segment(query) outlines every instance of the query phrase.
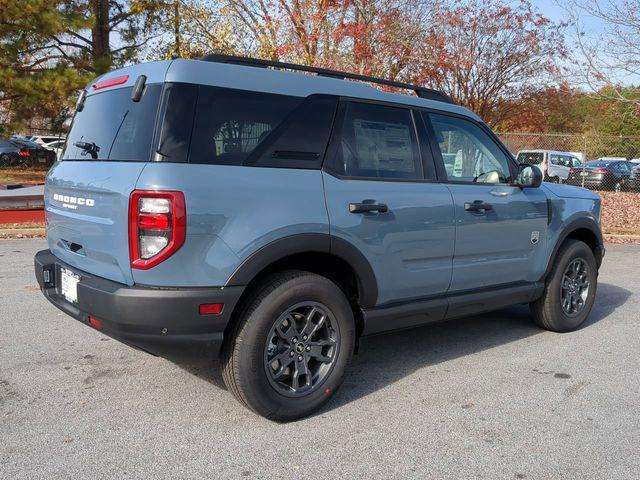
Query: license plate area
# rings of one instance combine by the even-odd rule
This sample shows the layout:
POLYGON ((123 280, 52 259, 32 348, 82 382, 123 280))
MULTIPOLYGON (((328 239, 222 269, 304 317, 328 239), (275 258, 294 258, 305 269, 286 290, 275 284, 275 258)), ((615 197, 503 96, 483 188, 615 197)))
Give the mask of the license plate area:
POLYGON ((78 301, 77 286, 80 280, 80 276, 69 270, 61 267, 60 270, 60 294, 69 302, 76 305, 78 301))
POLYGON ((587 172, 581 172, 580 175, 584 177, 588 176, 590 174, 587 172))

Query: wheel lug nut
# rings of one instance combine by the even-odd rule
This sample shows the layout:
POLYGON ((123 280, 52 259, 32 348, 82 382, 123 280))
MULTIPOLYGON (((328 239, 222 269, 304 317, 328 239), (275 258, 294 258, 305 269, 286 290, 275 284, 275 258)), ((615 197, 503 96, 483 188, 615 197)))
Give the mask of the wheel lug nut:
POLYGON ((306 349, 307 353, 308 352, 311 350, 310 346, 307 346, 306 349))
POLYGON ((301 355, 298 356, 298 361, 302 361, 303 360, 303 356, 301 355))
POLYGON ((306 336, 308 335, 304 335, 303 338, 304 341, 306 341, 308 337, 306 336))
POLYGON ((295 345, 298 341, 298 339, 294 337, 292 341, 295 345))
POLYGON ((290 356, 293 357, 294 355, 294 351, 292 351, 294 350, 290 351, 290 356))

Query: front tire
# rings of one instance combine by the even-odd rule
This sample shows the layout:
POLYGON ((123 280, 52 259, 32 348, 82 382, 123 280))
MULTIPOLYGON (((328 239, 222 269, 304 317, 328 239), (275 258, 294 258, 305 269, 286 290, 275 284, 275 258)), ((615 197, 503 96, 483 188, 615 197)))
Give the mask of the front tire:
POLYGON ((595 298, 597 287, 597 265, 593 251, 583 242, 571 239, 565 241, 559 250, 548 278, 542 297, 530 304, 531 312, 536 323, 542 328, 557 332, 568 332, 576 329, 586 320, 592 308, 595 298))
POLYGON ((228 388, 241 403, 258 414, 275 421, 292 421, 306 416, 316 411, 330 399, 342 382, 345 371, 352 358, 355 342, 355 324, 351 307, 342 291, 332 282, 326 278, 312 273, 300 271, 285 271, 270 276, 252 291, 240 307, 238 321, 232 334, 226 341, 223 351, 223 378, 228 388))

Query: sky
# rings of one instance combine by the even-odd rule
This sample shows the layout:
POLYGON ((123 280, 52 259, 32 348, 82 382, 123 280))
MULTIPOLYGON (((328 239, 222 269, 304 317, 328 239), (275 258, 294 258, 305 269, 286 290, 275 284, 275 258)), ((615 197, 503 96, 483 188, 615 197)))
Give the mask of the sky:
MULTIPOLYGON (((556 23, 566 21, 569 17, 566 6, 569 2, 558 0, 530 0, 533 5, 545 16, 556 23)), ((607 24, 601 20, 588 15, 583 12, 580 16, 580 25, 586 36, 592 39, 597 38, 607 33, 607 24)), ((640 75, 632 75, 627 72, 612 75, 614 80, 626 85, 636 85, 640 84, 640 75)), ((570 51, 576 54, 576 50, 571 48, 575 46, 575 28, 570 26, 566 32, 566 41, 570 51)), ((607 3, 618 4, 622 4, 624 0, 604 0, 600 3, 605 6, 607 3)), ((616 63, 615 60, 609 61, 606 56, 601 58, 611 64, 616 63)))

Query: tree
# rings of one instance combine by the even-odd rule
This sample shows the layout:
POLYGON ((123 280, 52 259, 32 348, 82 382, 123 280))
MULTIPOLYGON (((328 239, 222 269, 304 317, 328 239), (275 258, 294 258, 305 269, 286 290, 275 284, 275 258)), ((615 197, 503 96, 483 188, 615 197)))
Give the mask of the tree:
POLYGON ((147 41, 145 34, 152 30, 153 10, 141 13, 131 11, 127 2, 110 0, 0 0, 0 108, 8 114, 8 118, 0 127, 3 131, 12 131, 21 128, 27 120, 39 119, 47 128, 60 129, 68 118, 72 96, 93 77, 106 71, 113 65, 122 65, 135 59, 141 46, 147 41))
POLYGON ((623 0, 619 2, 596 0, 573 0, 568 10, 571 21, 575 27, 575 41, 577 48, 573 58, 574 68, 570 72, 574 80, 578 79, 591 93, 599 97, 624 103, 631 103, 640 107, 640 89, 636 87, 629 87, 628 79, 637 82, 640 76, 640 0, 623 0), (595 35, 588 32, 584 25, 585 17, 590 17, 604 26, 601 33, 595 35))
POLYGON ((527 0, 507 4, 497 0, 455 0, 440 6, 428 35, 417 80, 445 91, 457 101, 471 109, 491 124, 496 124, 513 113, 512 108, 516 105, 515 100, 544 85, 557 70, 557 61, 565 56, 561 25, 556 25, 535 10, 527 0))

